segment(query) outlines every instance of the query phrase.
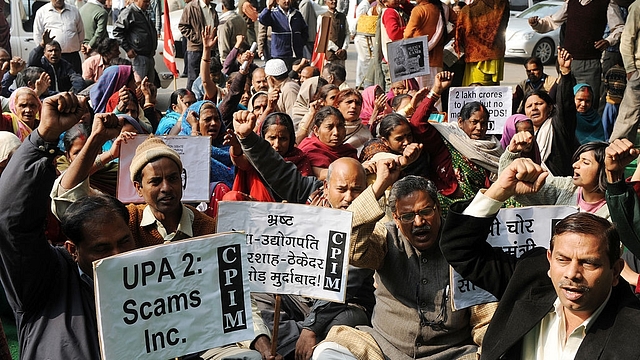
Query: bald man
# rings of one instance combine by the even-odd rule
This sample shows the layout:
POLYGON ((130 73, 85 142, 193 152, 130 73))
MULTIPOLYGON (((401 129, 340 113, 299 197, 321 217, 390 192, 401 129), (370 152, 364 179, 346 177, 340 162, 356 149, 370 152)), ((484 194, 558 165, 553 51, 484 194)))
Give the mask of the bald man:
MULTIPOLYGON (((284 161, 268 142, 253 132, 257 116, 247 111, 241 111, 234 114, 234 129, 246 155, 273 192, 284 200, 293 203, 309 204, 346 210, 357 196, 367 188, 365 170, 357 160, 350 158, 341 158, 335 161, 329 166, 327 178, 324 182, 312 176, 307 177, 300 174, 294 164, 284 161)), ((373 271, 349 266, 345 304, 317 300, 312 302, 297 296, 283 296, 279 328, 278 347, 277 352, 288 358, 296 352, 296 359, 309 359, 316 344, 323 339, 333 325, 344 325, 353 326, 369 324, 374 303, 373 271)), ((273 298, 268 294, 261 298, 256 298, 264 320, 270 327, 273 323, 273 298)))
POLYGON ((261 91, 265 91, 265 92, 269 90, 269 86, 267 81, 265 72, 264 68, 257 68, 252 72, 251 79, 252 85, 251 89, 253 93, 261 91))

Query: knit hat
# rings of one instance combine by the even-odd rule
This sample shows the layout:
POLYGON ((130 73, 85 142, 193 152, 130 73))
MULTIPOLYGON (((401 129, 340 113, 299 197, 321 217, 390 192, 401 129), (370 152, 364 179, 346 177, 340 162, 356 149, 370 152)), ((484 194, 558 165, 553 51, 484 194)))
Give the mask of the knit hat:
POLYGON ((151 135, 135 149, 136 151, 130 166, 130 177, 133 182, 137 174, 149 163, 161 157, 166 157, 174 161, 182 170, 182 163, 179 154, 168 146, 158 137, 151 135))
POLYGON ((266 62, 265 67, 265 74, 269 76, 272 76, 277 77, 287 73, 289 72, 285 63, 282 59, 271 59, 266 62))

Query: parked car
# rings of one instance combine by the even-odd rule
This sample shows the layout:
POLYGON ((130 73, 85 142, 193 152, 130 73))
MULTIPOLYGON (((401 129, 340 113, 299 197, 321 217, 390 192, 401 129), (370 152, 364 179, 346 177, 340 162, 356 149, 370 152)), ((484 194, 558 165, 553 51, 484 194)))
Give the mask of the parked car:
POLYGON ((514 17, 510 18, 506 32, 506 47, 505 58, 527 58, 533 56, 539 57, 544 64, 549 64, 553 62, 556 54, 557 47, 559 43, 560 28, 550 32, 543 34, 535 32, 528 23, 528 19, 535 16, 541 18, 555 13, 562 5, 564 1, 554 0, 548 0, 536 4, 514 17))

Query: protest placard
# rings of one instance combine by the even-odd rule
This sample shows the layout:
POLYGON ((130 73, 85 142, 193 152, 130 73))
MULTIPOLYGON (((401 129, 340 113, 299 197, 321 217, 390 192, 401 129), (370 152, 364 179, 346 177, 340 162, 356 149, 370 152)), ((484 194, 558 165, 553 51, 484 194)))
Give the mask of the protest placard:
POLYGON ((502 134, 504 126, 508 117, 512 115, 512 88, 509 86, 483 86, 479 87, 452 87, 449 91, 449 106, 448 104, 449 113, 448 117, 450 122, 454 122, 458 119, 460 111, 467 102, 480 101, 487 109, 489 114, 488 134, 502 134))
POLYGON ((390 72, 391 81, 394 82, 410 79, 430 74, 428 51, 428 40, 426 35, 408 39, 404 39, 391 42, 387 44, 388 63, 390 72))
MULTIPOLYGON (((182 201, 189 202, 208 202, 210 198, 209 188, 210 162, 210 137, 206 136, 191 137, 187 136, 161 136, 162 140, 171 148, 179 154, 183 165, 182 179, 183 187, 183 194, 182 201)), ((124 203, 143 203, 144 199, 138 195, 130 177, 129 168, 136 149, 148 136, 137 135, 134 139, 122 144, 120 152, 117 187, 116 194, 118 199, 124 203)))
POLYGON ((245 231, 248 248, 249 279, 251 291, 282 294, 293 294, 340 302, 344 302, 345 295, 352 216, 351 212, 307 205, 283 203, 249 202, 219 202, 218 231, 245 231))
POLYGON ((147 248, 106 258, 93 262, 98 326, 102 359, 168 359, 227 344, 252 339, 254 335, 247 272, 245 237, 242 233, 228 233, 195 238, 147 248))
MULTIPOLYGON (((535 207, 507 208, 500 210, 491 227, 487 241, 491 245, 519 258, 524 253, 538 246, 548 248, 555 224, 567 216, 578 212, 577 207, 565 206, 537 206, 535 207)), ((498 300, 493 295, 461 277, 458 273, 451 269, 451 284, 453 291, 453 297, 454 309, 463 309, 471 306, 498 300)))

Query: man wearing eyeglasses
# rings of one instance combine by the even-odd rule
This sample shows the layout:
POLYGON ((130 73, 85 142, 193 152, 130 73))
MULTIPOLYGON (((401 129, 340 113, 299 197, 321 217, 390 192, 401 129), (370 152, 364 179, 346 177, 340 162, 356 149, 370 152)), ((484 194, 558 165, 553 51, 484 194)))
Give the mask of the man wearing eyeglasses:
POLYGON ((442 218, 435 185, 430 181, 418 176, 407 176, 393 183, 398 178, 399 168, 394 162, 377 162, 376 167, 377 175, 376 182, 353 201, 349 209, 354 212, 350 256, 350 264, 376 270, 376 303, 372 318, 372 326, 359 326, 358 329, 334 328, 325 342, 317 346, 313 358, 330 359, 358 359, 365 352, 368 359, 475 359, 486 327, 493 313, 494 303, 457 311, 453 311, 450 304, 449 267, 438 246, 441 233, 442 218), (389 198, 389 204, 394 220, 385 224, 381 221, 385 212, 378 202, 387 187, 393 184, 389 198))

